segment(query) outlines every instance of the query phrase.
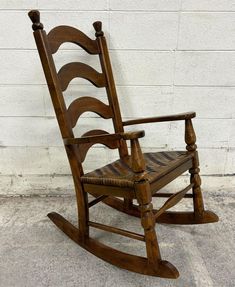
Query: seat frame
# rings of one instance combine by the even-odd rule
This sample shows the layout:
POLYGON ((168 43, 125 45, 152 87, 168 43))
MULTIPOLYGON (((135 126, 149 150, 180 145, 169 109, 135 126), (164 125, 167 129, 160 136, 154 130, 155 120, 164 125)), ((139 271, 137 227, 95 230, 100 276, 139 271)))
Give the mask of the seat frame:
POLYGON ((214 222, 218 221, 217 214, 204 209, 199 170, 199 165, 195 134, 191 119, 196 116, 194 112, 165 116, 124 121, 122 120, 106 42, 102 28, 102 24, 99 20, 93 24, 95 31, 96 40, 92 40, 81 31, 72 27, 64 26, 58 26, 46 34, 40 21, 40 13, 36 10, 29 11, 29 16, 33 24, 34 35, 46 79, 70 165, 75 187, 78 211, 78 228, 73 225, 60 215, 54 212, 49 213, 48 217, 68 236, 79 245, 95 255, 108 262, 121 268, 143 274, 168 278, 177 278, 179 273, 175 266, 161 258, 155 227, 155 223, 180 224, 197 224, 214 222), (151 185, 146 177, 144 157, 140 148, 139 139, 144 136, 144 131, 124 132, 124 126, 147 123, 153 123, 185 120, 185 136, 186 148, 189 158, 187 162, 178 166, 151 185), (84 175, 82 164, 90 147, 98 142, 110 148, 119 150, 120 159, 125 162, 131 158, 131 168, 135 175, 133 188, 126 188, 82 183, 80 178, 84 175), (141 218, 144 234, 139 234, 89 220, 89 209, 100 201, 124 213, 141 218), (62 67, 57 74, 52 56, 63 42, 71 42, 77 44, 90 54, 99 56, 102 72, 100 73, 84 63, 70 63, 62 67), (122 235, 145 242, 147 257, 142 257, 122 252, 103 244, 89 236, 89 227, 91 227, 122 235), (63 93, 71 80, 76 77, 80 77, 86 79, 98 87, 105 87, 110 105, 106 105, 100 101, 89 97, 78 98, 67 108, 64 100, 63 93), (80 138, 74 138, 73 128, 81 114, 86 111, 92 111, 107 119, 112 118, 115 134, 110 134, 102 130, 93 130, 86 133, 80 138), (182 190, 176 193, 170 193, 156 192, 188 169, 190 174, 190 184, 182 190), (193 211, 189 212, 167 211, 184 198, 191 198, 193 202, 193 211), (152 197, 164 197, 168 198, 161 208, 157 210, 153 209, 152 197), (129 157, 126 141, 130 141, 131 154, 129 157), (96 198, 88 203, 88 194, 96 198), (133 199, 137 199, 138 205, 133 204, 133 199), (192 189, 192 194, 186 193, 192 189))

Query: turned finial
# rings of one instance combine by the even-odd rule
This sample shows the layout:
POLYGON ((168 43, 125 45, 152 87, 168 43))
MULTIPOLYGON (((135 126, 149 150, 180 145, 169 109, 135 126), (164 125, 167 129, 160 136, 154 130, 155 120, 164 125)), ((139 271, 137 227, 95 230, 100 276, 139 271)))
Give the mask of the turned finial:
POLYGON ((97 21, 93 23, 93 26, 96 32, 95 35, 97 37, 103 36, 104 34, 102 30, 102 22, 101 21, 97 21))
POLYGON ((37 10, 33 10, 29 11, 28 15, 32 22, 33 23, 32 28, 35 31, 39 29, 43 29, 43 25, 44 24, 40 23, 40 12, 37 10))

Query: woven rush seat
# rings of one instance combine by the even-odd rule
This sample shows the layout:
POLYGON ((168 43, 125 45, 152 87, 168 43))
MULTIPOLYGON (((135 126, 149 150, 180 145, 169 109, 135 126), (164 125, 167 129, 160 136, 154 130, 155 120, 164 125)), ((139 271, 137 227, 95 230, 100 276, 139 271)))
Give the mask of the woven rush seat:
MULTIPOLYGON (((120 159, 113 162, 112 163, 88 173, 81 177, 81 181, 84 183, 103 185, 125 187, 133 187, 135 180, 135 174, 131 168, 131 157, 129 156, 126 161, 120 159)), ((168 152, 143 153, 145 159, 146 165, 146 169, 147 177, 150 183, 151 183, 170 172, 178 166, 187 161, 192 159, 191 154, 183 151, 172 151, 168 152)))

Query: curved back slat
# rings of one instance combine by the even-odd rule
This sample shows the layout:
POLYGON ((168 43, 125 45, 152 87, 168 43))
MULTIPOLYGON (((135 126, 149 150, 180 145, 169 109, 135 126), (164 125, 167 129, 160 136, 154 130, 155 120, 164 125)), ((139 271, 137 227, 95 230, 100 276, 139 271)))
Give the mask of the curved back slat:
MULTIPOLYGON (((114 126, 114 131, 118 134, 124 132, 119 105, 117 97, 115 83, 113 77, 111 64, 106 41, 102 29, 102 24, 99 20, 93 23, 96 39, 94 40, 90 38, 78 29, 68 26, 58 26, 51 30, 48 34, 43 30, 43 26, 40 22, 40 13, 36 10, 29 11, 29 16, 33 24, 34 35, 49 89, 61 132, 63 138, 74 138, 73 129, 82 113, 89 111, 94 112, 102 117, 106 119, 111 118, 114 126), (90 54, 98 55, 101 67, 101 73, 91 67, 81 62, 73 62, 65 65, 57 72, 52 54, 56 53, 61 45, 66 42, 70 42, 78 45, 90 54), (83 78, 89 81, 97 87, 105 87, 108 98, 109 106, 98 100, 90 97, 84 97, 73 101, 67 109, 63 93, 67 88, 70 82, 76 77, 83 78)), ((83 173, 82 164, 89 149, 94 143, 79 143, 78 145, 66 146, 66 150, 77 186, 77 191, 80 188, 78 179, 83 173)), ((93 130, 84 135, 94 135, 107 134, 107 140, 96 138, 103 144, 111 148, 119 148, 119 153, 121 158, 125 158, 128 154, 126 142, 122 140, 117 140, 117 142, 111 141, 107 132, 100 130, 93 130)))
POLYGON ((78 120, 82 113, 90 111, 95 113, 101 116, 102 118, 107 119, 112 118, 113 114, 112 110, 110 107, 99 100, 95 98, 89 97, 82 97, 73 101, 68 108, 68 117, 69 117, 72 128, 74 128, 78 120))
MULTIPOLYGON (((80 159, 82 163, 85 159, 87 153, 91 146, 92 146, 95 144, 102 144, 110 148, 111 149, 115 149, 120 147, 120 145, 119 141, 111 141, 108 139, 99 139, 99 141, 90 143, 87 143, 79 145, 79 149, 80 159)), ((106 131, 102 130, 91 130, 89 131, 82 135, 82 137, 85 136, 104 135, 105 133, 106 135, 110 134, 106 131)))
POLYGON ((77 77, 83 78, 88 80, 89 81, 97 87, 105 87, 106 85, 106 80, 104 74, 98 72, 94 69, 88 65, 80 62, 73 62, 65 65, 60 69, 58 73, 58 77, 60 82, 62 91, 66 90, 71 80, 77 77))
POLYGON ((90 39, 89 37, 79 30, 75 28, 68 26, 57 26, 48 33, 47 38, 49 43, 50 49, 52 54, 56 53, 59 48, 62 44, 66 42, 70 42, 78 45, 90 54, 99 54, 99 46, 97 45, 97 41, 95 40, 90 39))

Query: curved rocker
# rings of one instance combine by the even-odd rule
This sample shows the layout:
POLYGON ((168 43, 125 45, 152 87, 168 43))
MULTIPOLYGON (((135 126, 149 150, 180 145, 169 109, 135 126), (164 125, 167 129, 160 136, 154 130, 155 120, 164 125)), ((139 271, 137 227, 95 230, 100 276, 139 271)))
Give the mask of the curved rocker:
MULTIPOLYGON (((218 222, 219 220, 218 216, 213 212, 208 210, 205 210, 202 216, 196 216, 196 214, 192 211, 187 211, 183 212, 177 211, 167 211, 163 213, 163 214, 156 218, 156 222, 160 223, 173 224, 204 224, 209 223, 218 222)), ((133 204, 129 209, 125 208, 124 201, 114 197, 107 197, 102 200, 102 202, 103 202, 107 205, 117 210, 136 217, 140 218, 141 216, 140 211, 138 206, 133 204)), ((97 197, 99 196, 94 193, 89 192, 92 196, 97 197)), ((154 209, 153 210, 154 213, 157 213, 158 210, 154 209)))
POLYGON ((81 239, 78 228, 77 228, 59 214, 54 212, 48 214, 48 216, 57 227, 80 246, 101 259, 110 263, 120 268, 126 269, 130 271, 136 272, 141 274, 155 276, 165 278, 178 278, 179 274, 178 270, 170 262, 163 260, 159 260, 158 265, 153 265, 149 264, 147 258, 142 257, 134 255, 128 254, 105 245, 94 239, 88 237, 85 241, 81 239))

